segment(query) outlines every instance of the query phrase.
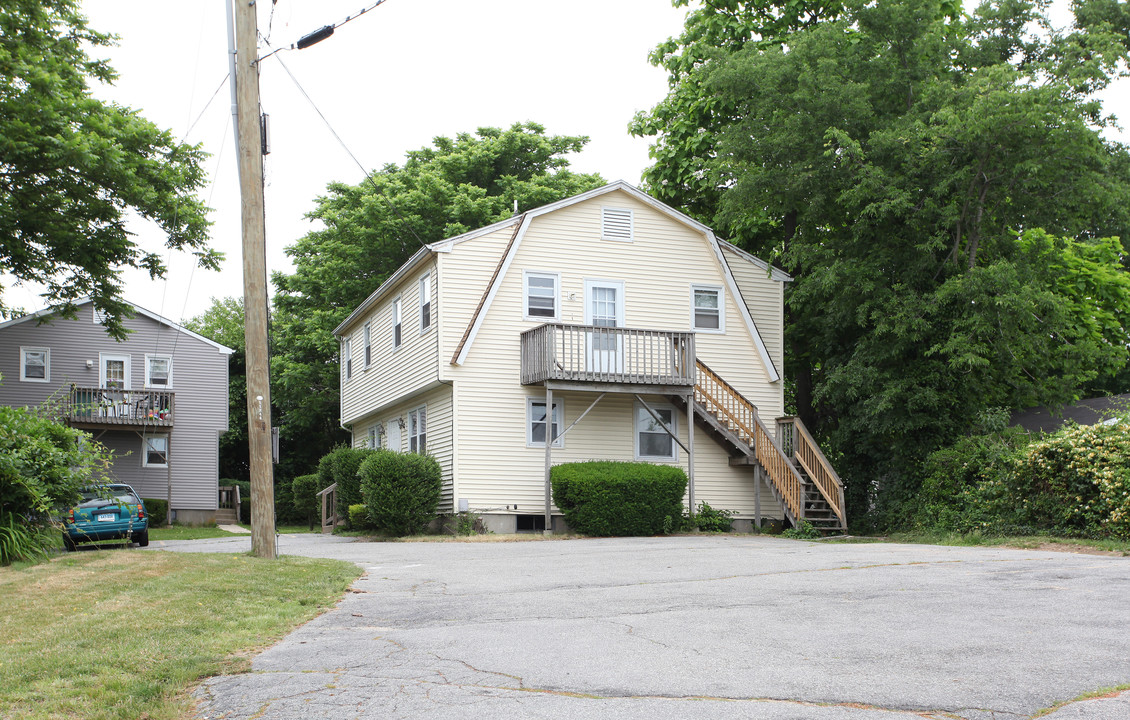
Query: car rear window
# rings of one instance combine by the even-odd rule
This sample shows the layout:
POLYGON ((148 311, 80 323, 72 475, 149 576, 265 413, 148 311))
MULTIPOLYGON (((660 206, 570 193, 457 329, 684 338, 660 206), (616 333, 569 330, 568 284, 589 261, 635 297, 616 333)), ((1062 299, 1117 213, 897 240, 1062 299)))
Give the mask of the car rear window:
POLYGON ((109 500, 134 505, 140 505, 141 501, 137 497, 129 488, 112 486, 106 490, 88 489, 81 491, 81 502, 79 507, 91 507, 103 505, 109 500))

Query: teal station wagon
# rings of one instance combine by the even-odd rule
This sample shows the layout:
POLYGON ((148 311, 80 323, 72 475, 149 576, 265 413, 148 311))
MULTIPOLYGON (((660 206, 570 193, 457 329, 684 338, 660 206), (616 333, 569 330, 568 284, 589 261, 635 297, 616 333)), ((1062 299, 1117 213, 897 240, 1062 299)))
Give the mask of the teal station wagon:
POLYGON ((125 539, 144 547, 148 545, 148 515, 143 502, 130 485, 115 484, 83 489, 80 504, 68 511, 63 518, 64 527, 63 536, 64 546, 69 550, 74 550, 77 543, 125 539))

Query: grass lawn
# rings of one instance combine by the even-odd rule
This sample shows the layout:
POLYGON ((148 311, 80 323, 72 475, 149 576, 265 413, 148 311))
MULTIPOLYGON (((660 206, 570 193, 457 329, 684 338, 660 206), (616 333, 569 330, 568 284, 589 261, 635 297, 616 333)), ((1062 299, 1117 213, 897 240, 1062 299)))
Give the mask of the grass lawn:
POLYGON ((224 537, 232 537, 236 535, 213 526, 188 526, 175 524, 170 527, 151 527, 149 533, 151 541, 184 540, 224 537))
POLYGON ((247 670, 252 653, 273 643, 293 628, 331 607, 361 571, 346 562, 289 557, 272 562, 243 555, 204 555, 114 550, 68 554, 38 565, 0 569, 0 597, 5 599, 0 631, 0 718, 61 718, 178 720, 192 716, 191 688, 206 676, 247 670))
POLYGON ((1130 556, 1130 542, 1118 540, 1099 540, 1038 535, 1030 536, 985 536, 978 533, 932 533, 928 532, 906 533, 902 532, 880 537, 857 536, 840 540, 832 538, 826 542, 888 542, 967 546, 994 546, 1024 549, 1031 549, 1130 556))

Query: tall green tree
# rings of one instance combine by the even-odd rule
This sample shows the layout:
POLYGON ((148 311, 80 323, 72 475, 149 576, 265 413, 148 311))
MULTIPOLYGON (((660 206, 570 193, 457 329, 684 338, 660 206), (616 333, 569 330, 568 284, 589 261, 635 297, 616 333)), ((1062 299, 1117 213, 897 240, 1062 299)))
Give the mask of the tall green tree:
POLYGON ((312 472, 319 458, 347 437, 339 427, 338 347, 331 330, 423 245, 499 221, 519 212, 603 185, 600 176, 570 172, 567 155, 582 150, 586 137, 547 135, 541 125, 526 122, 506 129, 481 128, 476 132, 435 138, 432 146, 409 152, 403 165, 389 164, 358 185, 332 184, 309 217, 323 224, 286 250, 296 266, 293 274, 275 274, 272 369, 274 402, 280 408, 283 473, 294 475, 312 472))
MULTIPOLYGON (((162 277, 166 269, 159 254, 139 247, 125 226, 130 212, 155 223, 167 235, 166 246, 195 253, 201 266, 216 269, 221 256, 207 247, 209 223, 204 206, 195 194, 205 181, 200 147, 181 144, 131 109, 94 99, 88 82, 111 83, 117 76, 105 61, 91 58, 87 49, 109 46, 115 37, 89 28, 76 0, 0 0, 0 270, 21 282, 35 281, 46 285, 45 298, 71 317, 77 309, 72 300, 88 295, 107 316, 106 327, 118 339, 126 335, 120 319, 129 315, 118 274, 124 268, 146 269, 152 277, 162 277)), ((0 318, 6 313, 0 292, 0 318)))
POLYGON ((773 257, 797 278, 789 291, 786 372, 796 380, 798 412, 840 453, 855 517, 879 495, 891 509, 916 489, 917 466, 924 454, 949 442, 988 407, 1067 402, 1126 365, 1129 296, 1122 239, 1130 237, 1130 155, 1124 146, 1104 140, 1101 132, 1110 122, 1093 96, 1116 76, 1128 53, 1124 35, 1090 3, 1076 3, 1076 25, 1057 32, 1039 4, 1018 0, 984 4, 969 16, 935 0, 879 0, 844 4, 839 17, 794 30, 783 44, 749 43, 708 56, 676 90, 709 95, 734 111, 712 134, 710 153, 682 155, 707 182, 697 210, 752 251, 773 257))

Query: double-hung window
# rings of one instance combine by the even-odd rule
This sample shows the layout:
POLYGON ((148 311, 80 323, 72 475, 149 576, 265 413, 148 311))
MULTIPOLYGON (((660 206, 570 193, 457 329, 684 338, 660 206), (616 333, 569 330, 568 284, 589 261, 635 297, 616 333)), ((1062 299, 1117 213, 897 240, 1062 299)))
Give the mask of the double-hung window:
POLYGON ((368 440, 367 444, 369 449, 381 449, 382 447, 383 435, 379 423, 368 427, 368 440))
POLYGON ((172 358, 168 356, 152 355, 146 354, 145 359, 145 388, 172 388, 172 358))
POLYGON ((347 336, 342 339, 342 347, 341 351, 342 361, 342 369, 345 381, 351 379, 352 375, 351 337, 347 336))
POLYGON ((367 369, 372 364, 372 347, 371 324, 370 322, 365 322, 363 329, 364 353, 364 365, 367 369))
POLYGON ((402 299, 398 297, 393 301, 393 315, 392 319, 393 329, 393 347, 396 348, 400 346, 402 341, 402 299))
POLYGON ((635 409, 635 448, 636 460, 677 460, 677 446, 671 435, 663 428, 664 424, 674 432, 678 432, 677 417, 673 406, 649 404, 663 424, 660 424, 642 403, 637 402, 635 409))
POLYGON ((413 453, 426 454, 426 407, 422 407, 409 411, 408 416, 409 446, 409 452, 413 453))
POLYGON ((430 274, 426 274, 420 281, 419 293, 420 311, 420 328, 421 332, 427 330, 431 324, 431 303, 430 274))
POLYGON ((531 272, 527 270, 524 274, 524 293, 525 319, 543 321, 558 319, 559 277, 558 273, 531 272))
MULTIPOLYGON (((546 439, 547 413, 545 400, 534 397, 527 397, 527 447, 544 447, 546 439)), ((549 421, 551 438, 553 439, 553 447, 563 447, 563 439, 560 435, 563 422, 563 404, 559 401, 554 401, 552 417, 549 421)))
POLYGON ((168 467, 168 435, 148 435, 143 438, 142 459, 144 467, 168 467))
POLYGON ((20 347, 20 380, 31 382, 50 382, 50 349, 39 347, 20 347))
POLYGON ((696 331, 720 333, 724 331, 723 294, 721 286, 705 285, 691 285, 692 313, 692 329, 696 331))

